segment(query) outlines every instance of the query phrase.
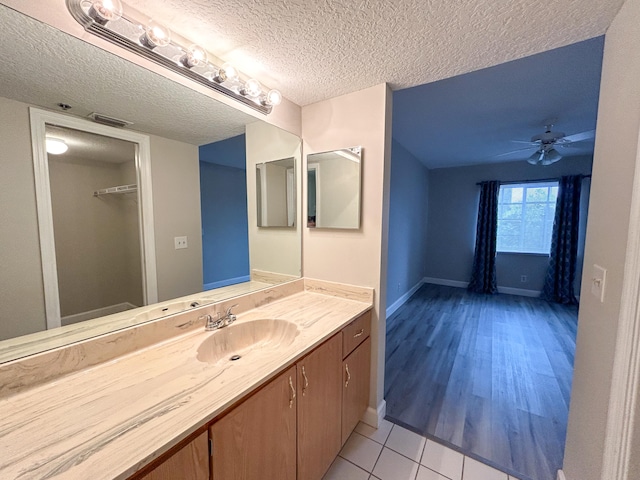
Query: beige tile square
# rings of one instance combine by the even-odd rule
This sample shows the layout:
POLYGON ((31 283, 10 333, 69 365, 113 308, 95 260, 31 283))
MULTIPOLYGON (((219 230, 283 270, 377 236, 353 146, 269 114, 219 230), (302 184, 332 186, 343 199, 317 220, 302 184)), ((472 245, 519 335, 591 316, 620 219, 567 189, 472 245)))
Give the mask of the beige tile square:
POLYGON ((385 447, 382 452, 378 460, 372 473, 381 480, 414 480, 418 470, 419 464, 385 447))
POLYGON ((383 420, 377 429, 369 425, 362 422, 359 422, 355 429, 355 431, 379 443, 383 444, 385 443, 394 424, 386 420, 383 420))
POLYGON ((448 478, 441 475, 421 465, 417 475, 416 480, 449 480, 448 478))
POLYGON ((346 460, 339 456, 338 456, 333 463, 323 478, 323 480, 369 480, 369 473, 346 460))
POLYGON ((462 454, 431 440, 427 440, 423 455, 420 463, 424 466, 452 480, 461 480, 464 458, 462 454))
POLYGON ((466 456, 464 458, 464 467, 463 480, 508 480, 508 476, 507 474, 466 456))
POLYGON ((382 445, 359 434, 354 432, 351 435, 342 449, 339 455, 367 471, 368 472, 372 472, 374 466, 382 449, 382 445))
POLYGON ((385 446, 417 462, 420 462, 426 441, 426 438, 408 430, 398 425, 394 425, 388 438, 385 444, 385 446))

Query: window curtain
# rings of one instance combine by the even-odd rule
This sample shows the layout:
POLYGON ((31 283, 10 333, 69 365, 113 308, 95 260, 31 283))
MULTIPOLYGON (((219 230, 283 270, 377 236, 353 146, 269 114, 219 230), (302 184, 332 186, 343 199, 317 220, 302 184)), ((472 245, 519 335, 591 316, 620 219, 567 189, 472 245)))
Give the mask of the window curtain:
POLYGON ((563 304, 578 304, 574 291, 574 283, 576 271, 579 227, 580 197, 581 193, 582 175, 565 176, 560 179, 551 242, 550 259, 541 298, 563 304))
POLYGON ((471 278, 468 288, 471 292, 491 294, 497 293, 496 270, 496 265, 495 261, 496 253, 497 231, 498 203, 499 182, 495 181, 481 182, 480 201, 478 211, 475 251, 471 278))

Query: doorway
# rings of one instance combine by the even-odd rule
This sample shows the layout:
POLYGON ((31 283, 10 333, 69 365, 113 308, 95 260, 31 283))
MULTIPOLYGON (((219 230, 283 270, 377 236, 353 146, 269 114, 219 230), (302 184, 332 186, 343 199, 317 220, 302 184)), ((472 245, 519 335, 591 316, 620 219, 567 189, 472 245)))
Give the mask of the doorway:
POLYGON ((157 302, 157 288, 150 169, 149 140, 145 135, 96 124, 77 118, 32 108, 30 112, 34 166, 43 275, 47 329, 54 328, 157 302), (50 153, 54 147, 62 154, 50 153))

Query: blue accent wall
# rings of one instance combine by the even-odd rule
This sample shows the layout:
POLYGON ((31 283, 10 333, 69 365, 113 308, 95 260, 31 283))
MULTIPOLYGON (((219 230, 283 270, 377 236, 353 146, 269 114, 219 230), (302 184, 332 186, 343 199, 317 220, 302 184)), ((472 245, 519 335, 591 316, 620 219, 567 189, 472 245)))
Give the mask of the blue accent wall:
POLYGON ((427 218, 428 204, 427 206, 429 170, 398 142, 394 140, 392 144, 391 159, 390 200, 387 283, 387 308, 391 307, 397 300, 408 292, 422 280, 426 263, 427 218))
POLYGON ((201 146, 199 150, 200 160, 200 185, 201 197, 203 260, 203 284, 221 286, 247 280, 250 274, 248 234, 245 136, 241 135, 227 140, 201 146))

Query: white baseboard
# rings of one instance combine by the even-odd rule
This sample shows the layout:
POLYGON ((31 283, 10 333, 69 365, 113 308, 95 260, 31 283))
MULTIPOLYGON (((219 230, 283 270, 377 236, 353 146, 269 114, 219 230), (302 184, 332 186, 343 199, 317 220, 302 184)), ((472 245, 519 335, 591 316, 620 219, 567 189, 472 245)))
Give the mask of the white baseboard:
POLYGON ((391 305, 386 309, 386 318, 388 318, 406 302, 424 283, 424 279, 422 279, 407 292, 400 297, 391 305))
MULTIPOLYGON (((534 290, 498 286, 498 292, 504 294, 532 297, 539 297, 541 293, 540 291, 534 290)), ((468 288, 468 282, 429 277, 425 277, 422 282, 426 283, 461 288, 468 288)))
POLYGON ((89 311, 61 317, 61 324, 64 326, 100 317, 129 310, 138 307, 128 302, 123 302, 123 303, 112 305, 89 311))
POLYGON ((203 290, 206 291, 217 288, 225 287, 227 286, 245 282, 249 282, 251 279, 250 274, 245 276, 237 277, 209 283, 203 285, 203 290))
POLYGON ((467 288, 469 282, 458 281, 431 277, 424 277, 422 282, 432 284, 462 288, 467 288))
POLYGON ((564 474, 563 470, 559 469, 557 472, 557 480, 566 480, 565 474, 564 474))
POLYGON ((504 294, 531 297, 540 297, 541 291, 508 287, 504 287, 498 286, 498 292, 504 294))
POLYGON ((376 409, 368 407, 364 414, 362 418, 362 422, 367 424, 374 428, 378 428, 381 424, 386 415, 386 401, 383 399, 376 409))

